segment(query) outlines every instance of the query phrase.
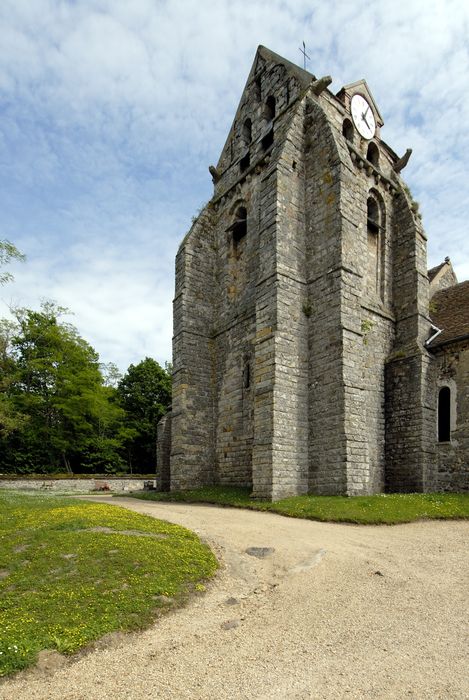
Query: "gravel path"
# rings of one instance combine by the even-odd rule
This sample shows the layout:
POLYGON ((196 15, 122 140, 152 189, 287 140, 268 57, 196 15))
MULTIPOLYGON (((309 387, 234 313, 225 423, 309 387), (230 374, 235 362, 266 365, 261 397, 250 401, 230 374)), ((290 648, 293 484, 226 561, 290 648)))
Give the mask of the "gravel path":
POLYGON ((353 698, 469 699, 466 638, 468 565, 466 551, 469 522, 423 522, 391 527, 338 525, 291 519, 271 514, 216 507, 101 498, 193 529, 211 545, 225 566, 204 595, 196 597, 184 608, 174 611, 143 633, 119 636, 106 647, 75 658, 53 672, 48 666, 21 674, 0 686, 1 700, 47 700, 250 699, 263 700, 353 698))

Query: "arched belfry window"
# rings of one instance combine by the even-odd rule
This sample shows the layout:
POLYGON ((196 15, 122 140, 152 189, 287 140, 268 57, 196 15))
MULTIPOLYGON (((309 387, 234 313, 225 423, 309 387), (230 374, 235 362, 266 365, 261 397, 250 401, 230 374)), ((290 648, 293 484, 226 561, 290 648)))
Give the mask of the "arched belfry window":
POLYGON ((240 164, 240 171, 241 173, 245 171, 250 165, 250 156, 249 151, 240 161, 239 166, 240 164))
POLYGON ((379 160, 379 152, 378 148, 375 143, 371 142, 368 144, 367 155, 367 160, 373 164, 373 165, 378 166, 379 160))
POLYGON ((235 216, 233 223, 230 228, 231 228, 233 236, 233 242, 235 246, 246 236, 247 232, 247 209, 243 206, 239 206, 236 211, 235 216))
POLYGON ((263 137, 261 142, 262 148, 264 152, 268 150, 273 144, 274 142, 274 132, 272 127, 264 137, 263 137))
POLYGON ((243 388, 245 389, 249 389, 251 385, 251 371, 249 359, 248 357, 245 357, 243 363, 243 388))
POLYGON ((242 133, 243 133, 243 139, 245 146, 249 146, 252 140, 252 122, 250 118, 248 118, 244 121, 242 133))
POLYGON ((267 121, 271 121, 274 119, 276 112, 276 106, 275 97, 271 95, 267 99, 265 105, 264 111, 264 115, 267 121))
POLYGON ((378 234, 381 226, 381 215, 379 202, 377 200, 373 195, 369 195, 367 202, 367 228, 371 233, 378 234))
POLYGON ((385 276, 384 274, 386 257, 385 222, 385 214, 384 205, 377 192, 372 190, 369 194, 367 201, 366 223, 367 235, 367 266, 366 285, 368 294, 374 297, 378 296, 383 302, 385 298, 385 276))
POLYGON ((254 85, 254 93, 255 99, 259 102, 261 102, 262 92, 262 83, 261 78, 262 77, 258 76, 255 78, 254 85))
POLYGON ((448 385, 440 388, 438 396, 438 442, 449 442, 451 437, 451 391, 448 385))
POLYGON ((344 121, 342 127, 342 133, 343 135, 348 141, 353 142, 354 133, 354 129, 352 123, 349 119, 344 119, 344 121))

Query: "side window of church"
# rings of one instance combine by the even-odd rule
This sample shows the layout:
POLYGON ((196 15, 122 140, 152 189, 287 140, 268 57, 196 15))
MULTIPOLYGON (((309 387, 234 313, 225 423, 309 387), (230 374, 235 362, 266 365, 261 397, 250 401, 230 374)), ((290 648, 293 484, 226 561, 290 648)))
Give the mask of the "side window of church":
POLYGON ((367 201, 367 266, 366 285, 368 293, 373 297, 377 297, 384 301, 384 282, 385 248, 384 209, 376 194, 372 191, 367 201))
POLYGON ((231 227, 233 232, 233 241, 235 246, 246 236, 247 232, 247 211, 245 207, 238 207, 235 216, 235 220, 231 227))
POLYGON ((367 203, 367 226, 369 231, 375 234, 379 234, 380 224, 380 214, 378 202, 376 200, 373 196, 369 196, 367 203))
POLYGON ((438 442, 449 442, 451 434, 451 392, 450 388, 445 386, 439 390, 438 401, 438 442))
POLYGON ((276 112, 276 104, 275 97, 271 95, 267 99, 264 108, 264 116, 267 121, 271 121, 275 118, 276 112))
POLYGON ((352 123, 349 119, 345 119, 343 123, 342 129, 342 133, 345 138, 349 141, 353 143, 354 137, 354 129, 352 123))
POLYGON ((367 153, 367 160, 369 161, 376 166, 378 166, 379 162, 379 151, 375 143, 371 142, 370 142, 368 146, 367 153))
POLYGON ((247 118, 244 122, 242 131, 243 135, 243 140, 244 144, 246 147, 250 145, 252 140, 252 123, 251 119, 247 118))
POLYGON ((250 364, 248 359, 244 359, 243 376, 243 387, 246 389, 250 388, 251 382, 251 375, 250 364))

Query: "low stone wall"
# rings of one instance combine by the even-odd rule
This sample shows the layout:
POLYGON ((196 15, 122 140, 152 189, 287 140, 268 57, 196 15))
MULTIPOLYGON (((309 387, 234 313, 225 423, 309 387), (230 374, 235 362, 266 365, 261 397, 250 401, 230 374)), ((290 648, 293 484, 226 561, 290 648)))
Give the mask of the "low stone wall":
POLYGON ((87 478, 65 479, 43 478, 0 477, 0 489, 23 490, 63 493, 117 492, 130 492, 143 490, 145 482, 150 482, 153 486, 156 480, 148 478, 103 477, 87 478))

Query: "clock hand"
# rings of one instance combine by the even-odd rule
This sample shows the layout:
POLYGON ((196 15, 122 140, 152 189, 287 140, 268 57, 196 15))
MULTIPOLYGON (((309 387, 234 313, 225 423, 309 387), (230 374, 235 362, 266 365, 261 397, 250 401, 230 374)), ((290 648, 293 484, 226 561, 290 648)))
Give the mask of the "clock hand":
POLYGON ((369 129, 371 129, 370 125, 369 125, 367 120, 366 119, 366 113, 362 113, 362 119, 365 123, 369 129))

